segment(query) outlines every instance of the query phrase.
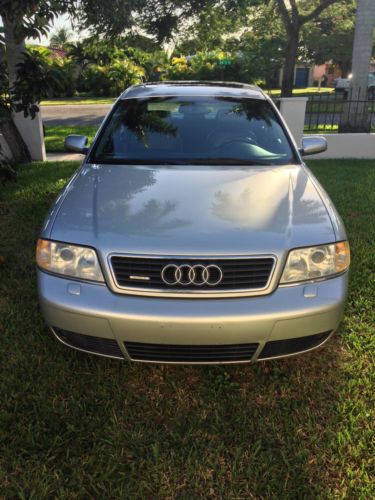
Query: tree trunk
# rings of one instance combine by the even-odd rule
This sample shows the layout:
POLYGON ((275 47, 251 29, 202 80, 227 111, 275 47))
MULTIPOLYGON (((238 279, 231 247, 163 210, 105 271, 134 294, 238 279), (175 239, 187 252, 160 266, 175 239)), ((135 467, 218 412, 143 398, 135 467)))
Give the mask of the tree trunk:
POLYGON ((369 132, 371 127, 368 110, 368 76, 373 44, 373 32, 375 24, 375 4, 374 0, 357 0, 357 8, 355 30, 352 59, 352 79, 348 97, 348 101, 344 108, 342 122, 340 126, 340 132, 369 132))
MULTIPOLYGON (((17 65, 23 61, 25 48, 25 39, 19 37, 21 20, 14 19, 10 19, 3 15, 3 19, 6 53, 6 57, 8 72, 9 90, 13 87, 17 79, 17 65)), ((13 122, 13 127, 9 126, 9 132, 13 130, 13 141, 8 135, 8 142, 18 144, 18 151, 13 150, 14 161, 18 163, 30 161, 30 153, 25 143, 13 122)))
POLYGON ((12 87, 17 79, 17 65, 23 61, 23 54, 25 50, 25 40, 19 36, 20 28, 20 22, 16 19, 11 20, 4 16, 3 19, 5 40, 6 52, 6 57, 8 70, 9 86, 12 87))
POLYGON ((28 162, 31 160, 29 151, 22 138, 11 117, 7 118, 0 118, 0 133, 5 140, 10 150, 12 157, 10 158, 11 162, 16 164, 21 163, 28 162))
POLYGON ((281 94, 282 97, 291 97, 294 86, 295 69, 297 57, 298 44, 299 40, 299 29, 294 28, 288 31, 288 41, 285 52, 285 57, 284 61, 281 94))

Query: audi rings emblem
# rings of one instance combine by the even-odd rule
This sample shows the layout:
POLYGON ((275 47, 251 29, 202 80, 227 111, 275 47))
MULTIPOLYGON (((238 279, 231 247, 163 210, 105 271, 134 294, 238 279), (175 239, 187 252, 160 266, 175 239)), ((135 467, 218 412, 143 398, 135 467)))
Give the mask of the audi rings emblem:
POLYGON ((177 285, 186 286, 190 285, 201 286, 207 285, 210 286, 216 286, 223 280, 223 273, 219 266, 213 264, 209 265, 196 264, 196 265, 183 264, 179 265, 173 264, 169 264, 162 269, 161 276, 163 282, 167 285, 173 286, 177 285))

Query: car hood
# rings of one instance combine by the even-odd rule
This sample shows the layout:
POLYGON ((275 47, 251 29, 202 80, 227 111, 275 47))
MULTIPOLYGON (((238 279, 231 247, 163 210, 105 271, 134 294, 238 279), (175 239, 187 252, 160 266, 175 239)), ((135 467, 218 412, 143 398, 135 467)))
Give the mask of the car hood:
POLYGON ((49 217, 49 238, 93 246, 103 253, 115 252, 169 255, 238 255, 256 253, 278 253, 294 247, 312 245, 334 241, 335 236, 331 220, 321 196, 307 170, 301 165, 268 167, 167 166, 102 165, 91 164, 83 166, 65 189, 49 217))

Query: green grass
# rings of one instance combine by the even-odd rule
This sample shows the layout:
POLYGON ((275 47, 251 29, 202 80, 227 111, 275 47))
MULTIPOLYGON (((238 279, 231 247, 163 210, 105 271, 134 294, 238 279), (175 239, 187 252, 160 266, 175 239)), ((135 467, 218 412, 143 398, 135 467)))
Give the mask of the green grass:
MULTIPOLYGON (((304 133, 307 134, 329 134, 338 133, 338 125, 333 125, 329 124, 323 125, 324 124, 316 126, 312 125, 311 128, 307 125, 304 126, 304 133)), ((371 127, 371 132, 375 132, 375 126, 371 127)))
POLYGON ((297 358, 247 366, 215 367, 183 367, 128 364, 75 352, 59 344, 49 333, 39 313, 35 279, 34 246, 46 211, 78 163, 37 163, 19 168, 19 182, 0 187, 0 254, 6 259, 0 268, 0 498, 51 498, 242 498, 277 499, 316 498, 369 499, 375 496, 374 456, 375 240, 375 170, 373 161, 339 161, 311 162, 312 169, 327 189, 345 221, 351 243, 353 258, 349 298, 345 319, 338 334, 321 350, 297 358))
MULTIPOLYGON (((320 89, 317 87, 306 87, 308 88, 293 89, 293 95, 300 96, 307 96, 313 94, 329 94, 334 93, 335 89, 330 87, 321 87, 320 89)), ((269 93, 273 96, 279 96, 281 93, 281 89, 273 89, 269 91, 266 92, 269 93)))
POLYGON ((88 125, 80 126, 69 126, 69 127, 61 125, 55 126, 50 126, 46 125, 45 128, 45 143, 47 152, 53 152, 64 151, 64 141, 67 135, 73 134, 84 135, 88 137, 90 144, 93 139, 99 126, 92 126, 88 125))
MULTIPOLYGON (((81 97, 61 98, 55 98, 41 101, 41 106, 67 105, 96 104, 112 104, 116 98, 110 97, 91 97, 79 96, 81 97)), ((319 93, 328 94, 334 92, 334 89, 329 87, 322 87, 320 90, 316 87, 307 87, 309 88, 295 89, 293 91, 293 95, 307 95, 319 93)), ((280 89, 273 89, 269 91, 270 94, 275 96, 280 95, 281 91, 280 89)))
POLYGON ((41 101, 41 106, 72 105, 80 105, 103 104, 112 104, 116 98, 110 97, 73 97, 71 98, 57 98, 46 100, 41 101))
POLYGON ((318 134, 334 134, 338 133, 338 125, 318 125, 318 127, 314 126, 313 125, 310 129, 308 125, 304 125, 304 134, 313 134, 311 135, 318 134))

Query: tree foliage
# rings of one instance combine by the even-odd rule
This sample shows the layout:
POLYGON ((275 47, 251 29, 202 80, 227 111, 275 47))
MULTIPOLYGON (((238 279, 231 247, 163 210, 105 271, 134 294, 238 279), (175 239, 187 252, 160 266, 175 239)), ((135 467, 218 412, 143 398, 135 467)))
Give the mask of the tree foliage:
POLYGON ((0 16, 4 19, 8 19, 16 22, 16 34, 19 41, 29 38, 39 38, 42 36, 47 36, 53 22, 58 15, 66 13, 73 15, 78 5, 78 0, 0 0, 0 16))
POLYGON ((304 25, 317 19, 329 7, 334 4, 345 1, 346 0, 300 0, 298 3, 297 0, 272 0, 283 23, 287 36, 287 41, 284 52, 284 59, 282 83, 281 91, 283 96, 287 97, 292 95, 294 79, 294 71, 298 56, 298 52, 300 40, 301 31, 304 25))
POLYGON ((346 76, 350 73, 354 32, 355 15, 356 9, 355 0, 344 0, 338 5, 334 5, 328 8, 322 14, 314 23, 309 23, 302 28, 301 39, 305 59, 310 60, 317 64, 323 64, 328 61, 340 67, 344 76, 346 76))

